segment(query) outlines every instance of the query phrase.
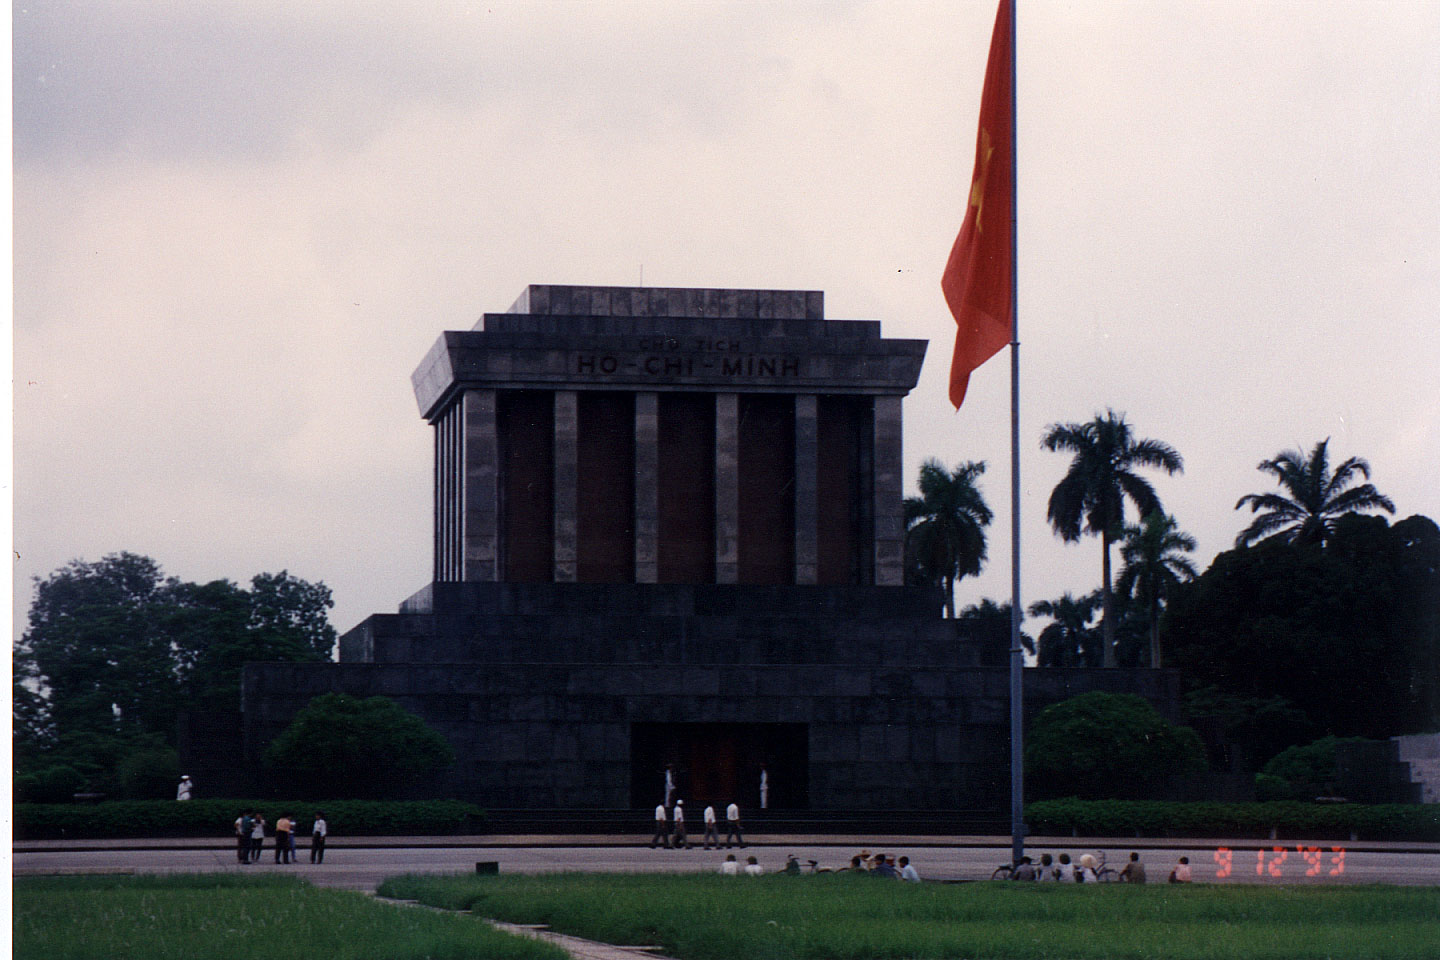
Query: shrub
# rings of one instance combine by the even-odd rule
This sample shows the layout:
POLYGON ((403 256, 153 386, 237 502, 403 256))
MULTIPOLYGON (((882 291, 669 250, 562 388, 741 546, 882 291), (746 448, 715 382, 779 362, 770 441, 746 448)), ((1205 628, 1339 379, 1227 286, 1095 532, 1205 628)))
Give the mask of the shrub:
POLYGON ((1148 836, 1268 838, 1273 829, 1281 838, 1306 839, 1346 839, 1353 835, 1368 840, 1440 840, 1440 805, 1393 805, 1319 804, 1290 801, 1249 803, 1185 803, 1156 801, 1090 800, 1070 798, 1034 802, 1026 807, 1026 821, 1033 834, 1088 836, 1148 836))
POLYGON ((1170 776, 1202 772, 1206 766, 1203 746, 1194 730, 1169 724, 1147 700, 1137 695, 1090 692, 1047 707, 1035 719, 1028 734, 1025 749, 1026 781, 1038 785, 1042 795, 1059 796, 1070 794, 1092 798, 1148 792, 1170 776))
POLYGON ((267 748, 263 760, 273 779, 303 796, 316 797, 328 791, 356 797, 379 798, 399 796, 454 762, 454 751, 444 737, 388 698, 379 695, 362 700, 345 694, 327 694, 314 698, 267 748))
POLYGON ((1343 738, 1328 736, 1309 744, 1290 747, 1282 751, 1266 763, 1256 780, 1257 792, 1262 789, 1260 777, 1268 777, 1265 790, 1278 793, 1277 798, 1305 799, 1333 792, 1333 783, 1337 774, 1337 748, 1340 744, 1372 742, 1360 737, 1343 738))
POLYGON ((42 803, 69 803, 85 783, 85 777, 73 767, 68 765, 54 765, 30 774, 17 776, 14 781, 15 794, 17 802, 42 803))

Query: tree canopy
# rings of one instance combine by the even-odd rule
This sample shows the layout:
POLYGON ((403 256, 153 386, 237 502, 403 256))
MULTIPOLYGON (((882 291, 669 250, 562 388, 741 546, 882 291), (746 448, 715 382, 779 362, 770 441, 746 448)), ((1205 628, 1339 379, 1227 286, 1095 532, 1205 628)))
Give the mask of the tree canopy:
POLYGON ((276 782, 305 797, 392 798, 412 793, 429 794, 424 780, 454 763, 455 755, 448 741, 417 717, 383 695, 362 699, 335 693, 315 697, 269 745, 262 760, 276 782))
POLYGON ((329 588, 282 573, 256 575, 247 590, 225 579, 199 585, 165 576, 158 563, 149 557, 122 551, 92 563, 76 559, 37 582, 25 632, 14 648, 12 684, 17 767, 28 772, 45 766, 71 765, 85 775, 89 788, 113 793, 123 785, 120 773, 124 756, 173 748, 180 710, 238 711, 240 671, 246 661, 328 659, 336 638, 327 616, 332 603, 329 588))
POLYGON ((1329 470, 1328 439, 1317 443, 1308 455, 1298 450, 1286 451, 1272 459, 1261 461, 1256 468, 1272 475, 1289 496, 1273 493, 1247 494, 1236 503, 1236 510, 1248 505, 1256 516, 1253 522, 1237 536, 1236 546, 1246 546, 1269 537, 1278 537, 1290 542, 1324 544, 1330 537, 1335 519, 1346 514, 1381 511, 1393 514, 1395 505, 1369 482, 1352 488, 1357 475, 1369 480, 1370 468, 1367 461, 1353 456, 1329 470))
POLYGON ((1143 466, 1173 474, 1184 470, 1180 454, 1162 441, 1136 438, 1122 415, 1110 410, 1084 423, 1050 424, 1042 439, 1042 447, 1053 452, 1071 452, 1073 456, 1067 472, 1050 496, 1047 515, 1055 531, 1067 542, 1079 540, 1083 532, 1102 537, 1102 606, 1103 666, 1115 667, 1115 618, 1110 567, 1112 543, 1123 534, 1125 501, 1133 503, 1141 515, 1162 511, 1160 500, 1148 481, 1134 470, 1143 466))
POLYGON ((1330 537, 1323 543, 1274 538, 1220 554, 1199 578, 1177 589, 1161 624, 1171 659, 1192 687, 1207 687, 1223 697, 1293 706, 1308 722, 1294 725, 1308 735, 1384 737, 1440 727, 1440 529, 1428 518, 1417 515, 1391 525, 1384 518, 1352 514, 1334 519, 1330 537))
POLYGON ((1204 749, 1198 736, 1191 728, 1170 724, 1145 699, 1137 695, 1090 692, 1042 709, 1030 725, 1025 746, 1026 780, 1038 797, 1133 798, 1148 796, 1168 777, 1201 772, 1206 768, 1204 749))

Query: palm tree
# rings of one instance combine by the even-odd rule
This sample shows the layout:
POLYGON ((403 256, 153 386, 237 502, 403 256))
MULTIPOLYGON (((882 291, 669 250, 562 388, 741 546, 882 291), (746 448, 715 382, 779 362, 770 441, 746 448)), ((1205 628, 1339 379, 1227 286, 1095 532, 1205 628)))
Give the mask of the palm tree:
POLYGON ((1358 473, 1369 480, 1369 463, 1353 456, 1337 466, 1332 473, 1329 469, 1327 439, 1317 443, 1308 456, 1297 450, 1285 451, 1273 459, 1262 461, 1256 469, 1273 475, 1290 496, 1273 493, 1245 495, 1235 504, 1237 510, 1248 504, 1257 518, 1235 538, 1236 547, 1243 547, 1273 536, 1291 543, 1316 543, 1323 546, 1330 538, 1333 518, 1346 513, 1382 510, 1394 514, 1393 501, 1380 494, 1370 482, 1350 488, 1358 473))
POLYGON ((1133 471, 1137 467, 1154 467, 1172 475, 1183 470, 1182 456, 1166 443, 1150 439, 1136 440, 1122 414, 1110 410, 1086 423, 1051 424, 1042 439, 1042 446, 1051 451, 1068 451, 1074 454, 1068 471, 1049 499, 1048 518, 1058 534, 1067 542, 1078 540, 1084 532, 1102 536, 1102 631, 1104 636, 1103 661, 1105 667, 1116 666, 1110 546, 1123 533, 1125 500, 1131 500, 1141 516, 1163 509, 1150 483, 1133 471))
POLYGON ((946 617, 954 618, 954 584, 962 577, 979 573, 987 556, 985 528, 994 516, 974 482, 987 469, 984 462, 965 462, 950 472, 937 459, 927 459, 920 469, 918 483, 920 496, 906 498, 904 505, 906 528, 906 555, 912 568, 926 581, 943 587, 946 617))
POLYGON ((1123 564, 1116 586, 1116 591, 1141 603, 1148 613, 1150 666, 1157 669, 1162 665, 1158 629, 1160 606, 1176 585, 1197 576, 1196 568, 1183 553, 1193 552, 1197 546, 1195 538, 1179 530, 1174 518, 1157 511, 1145 515, 1140 525, 1126 527, 1120 554, 1123 564))
POLYGON ((1038 638, 1038 667, 1071 667, 1083 665, 1094 666, 1095 630, 1089 625, 1100 602, 1099 590, 1077 598, 1067 592, 1056 601, 1038 601, 1029 606, 1030 615, 1051 617, 1053 621, 1042 630, 1038 638))

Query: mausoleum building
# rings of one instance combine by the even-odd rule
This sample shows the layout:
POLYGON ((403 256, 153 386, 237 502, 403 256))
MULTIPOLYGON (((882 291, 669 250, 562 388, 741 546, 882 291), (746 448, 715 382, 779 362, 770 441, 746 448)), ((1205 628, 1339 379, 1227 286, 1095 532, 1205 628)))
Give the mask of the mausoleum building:
MULTIPOLYGON (((440 791, 494 808, 647 808, 662 800, 667 767, 687 803, 759 807, 762 769, 771 808, 826 810, 1001 809, 1008 789, 1006 645, 968 636, 961 622, 943 619, 937 590, 903 584, 902 401, 919 378, 926 342, 883 337, 877 320, 827 320, 821 291, 533 286, 504 313, 486 314, 472 331, 444 332, 411 377, 420 412, 434 430, 434 541, 432 582, 390 614, 375 614, 341 637, 339 664, 251 664, 243 680, 247 754, 251 761, 312 697, 330 691, 390 696, 448 737, 459 759, 440 791)), ((1030 671, 1025 682, 1030 710, 1089 688, 1139 691, 1174 715, 1175 677, 1162 671, 1030 671)))

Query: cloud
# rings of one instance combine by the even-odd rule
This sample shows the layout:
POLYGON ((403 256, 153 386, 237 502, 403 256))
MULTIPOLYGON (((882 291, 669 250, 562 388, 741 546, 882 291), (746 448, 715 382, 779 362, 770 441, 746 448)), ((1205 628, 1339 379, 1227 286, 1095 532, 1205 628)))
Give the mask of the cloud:
MULTIPOLYGON (((15 9, 15 407, 17 584, 77 557, 124 549, 150 553, 187 580, 286 568, 335 587, 339 628, 394 605, 429 578, 430 429, 418 418, 407 377, 438 335, 508 306, 527 283, 651 284, 825 289, 831 317, 883 319, 887 335, 931 339, 928 363, 906 410, 907 478, 924 458, 989 460, 986 487, 996 514, 989 573, 961 585, 961 603, 1008 595, 1008 365, 1002 357, 977 371, 964 410, 951 415, 943 395, 951 332, 937 280, 963 210, 992 5, 924 3, 293 4, 25 4, 15 9)), ((1243 527, 1234 500, 1266 486, 1257 461, 1333 434, 1336 454, 1366 456, 1402 513, 1436 513, 1440 348, 1432 316, 1440 285, 1440 192, 1431 161, 1440 133, 1440 9, 1431 4, 1209 4, 1055 3, 1021 6, 1021 274, 1023 534, 1027 601, 1096 585, 1098 548, 1061 545, 1044 524, 1045 502, 1066 461, 1037 448, 1042 427, 1114 407, 1186 456, 1187 474, 1155 484, 1207 560, 1243 527)))

